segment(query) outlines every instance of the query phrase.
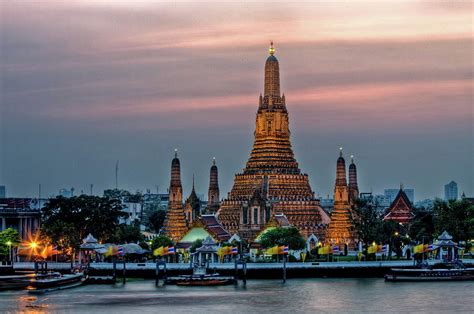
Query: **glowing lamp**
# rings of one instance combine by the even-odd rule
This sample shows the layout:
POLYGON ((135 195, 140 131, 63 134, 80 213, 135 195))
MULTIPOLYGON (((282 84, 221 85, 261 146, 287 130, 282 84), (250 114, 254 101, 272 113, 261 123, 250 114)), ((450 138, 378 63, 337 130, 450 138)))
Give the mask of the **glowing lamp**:
POLYGON ((7 246, 11 246, 12 244, 12 242, 11 241, 7 241, 6 244, 7 246))

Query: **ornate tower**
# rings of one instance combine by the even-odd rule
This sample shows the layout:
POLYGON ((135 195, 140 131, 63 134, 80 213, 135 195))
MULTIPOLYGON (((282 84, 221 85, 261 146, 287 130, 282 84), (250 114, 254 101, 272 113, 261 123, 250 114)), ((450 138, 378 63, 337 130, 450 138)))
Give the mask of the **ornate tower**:
POLYGON ((352 206, 359 195, 359 192, 357 180, 357 171, 356 166, 354 162, 354 157, 355 156, 351 155, 351 163, 349 167, 349 201, 352 206))
POLYGON ((175 156, 172 161, 171 168, 171 176, 169 192, 169 200, 167 213, 163 228, 166 235, 176 242, 176 241, 180 240, 187 230, 187 227, 185 215, 183 208, 182 197, 182 190, 180 174, 180 162, 177 155, 177 150, 175 150, 175 156))
POLYGON ((350 214, 349 191, 346 178, 346 168, 345 161, 342 154, 342 148, 341 146, 339 158, 337 160, 336 179, 334 191, 334 207, 331 216, 331 220, 326 237, 326 242, 334 244, 342 245, 346 244, 352 247, 354 245, 353 240, 351 227, 350 214))
POLYGON ((188 227, 190 227, 196 220, 201 214, 200 209, 201 206, 200 201, 195 191, 194 178, 194 174, 193 176, 193 180, 192 189, 191 193, 185 202, 184 207, 184 211, 188 227))
POLYGON ((220 221, 231 234, 237 233, 246 240, 253 240, 276 214, 284 214, 292 225, 296 226, 305 237, 313 233, 319 237, 323 236, 322 231, 319 201, 315 198, 310 186, 308 176, 300 172, 291 147, 288 114, 286 106, 285 96, 280 94, 279 63, 274 55, 275 51, 272 42, 265 65, 264 96, 260 95, 255 127, 253 148, 245 168, 241 173, 236 174, 233 187, 227 198, 222 202, 218 213, 220 221))
POLYGON ((220 198, 219 197, 218 172, 218 167, 217 169, 215 158, 213 158, 213 162, 211 167, 210 170, 210 180, 208 192, 208 204, 206 208, 206 213, 214 213, 218 210, 220 198))

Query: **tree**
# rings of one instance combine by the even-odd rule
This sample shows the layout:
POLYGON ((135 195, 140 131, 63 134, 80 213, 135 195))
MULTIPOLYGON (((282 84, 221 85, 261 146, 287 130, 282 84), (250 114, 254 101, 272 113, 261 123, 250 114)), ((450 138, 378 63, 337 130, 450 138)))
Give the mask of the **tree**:
POLYGON ((194 241, 191 246, 190 251, 192 253, 196 252, 196 249, 202 246, 203 241, 202 239, 198 239, 194 241))
POLYGON ((159 235, 161 236, 156 237, 152 240, 151 249, 152 251, 156 249, 157 248, 162 247, 173 246, 174 244, 172 240, 168 237, 164 235, 159 235))
POLYGON ((352 211, 351 220, 358 237, 363 244, 365 249, 367 249, 368 245, 373 242, 378 240, 380 230, 382 226, 382 222, 381 218, 377 212, 377 205, 372 203, 367 200, 361 199, 357 199, 356 203, 352 207, 352 211))
POLYGON ((13 247, 15 247, 21 242, 19 234, 17 231, 11 228, 8 228, 3 231, 0 232, 0 255, 3 256, 9 256, 9 250, 13 247))
POLYGON ((100 241, 104 241, 114 234, 119 224, 119 218, 123 218, 128 217, 126 213, 122 212, 122 206, 120 201, 116 199, 111 199, 104 197, 81 195, 76 197, 66 198, 59 196, 48 201, 42 211, 42 232, 55 244, 62 248, 71 248, 74 250, 78 250, 82 240, 90 233, 100 241))
POLYGON ((297 250, 304 249, 306 245, 306 242, 299 232, 299 231, 296 227, 282 228, 281 227, 273 229, 264 232, 260 238, 260 244, 265 248, 269 248, 277 245, 279 246, 288 245, 291 250, 297 250))
POLYGON ((423 208, 417 208, 414 213, 415 215, 408 225, 408 234, 410 238, 418 242, 423 242, 427 243, 433 240, 433 234, 435 233, 434 218, 432 212, 427 211, 423 208))
POLYGON ((161 209, 151 208, 147 208, 144 213, 145 215, 144 224, 148 229, 149 230, 153 232, 158 233, 163 226, 165 218, 166 218, 166 211, 161 209))
POLYGON ((454 241, 466 241, 474 237, 474 205, 467 200, 464 199, 460 200, 453 200, 446 202, 438 199, 434 201, 435 224, 435 232, 439 235, 445 230, 452 236, 454 241))
POLYGON ((134 224, 128 225, 124 224, 120 224, 116 229, 115 233, 107 240, 107 242, 118 243, 136 243, 144 240, 144 236, 142 234, 140 230, 139 223, 135 222, 134 224))

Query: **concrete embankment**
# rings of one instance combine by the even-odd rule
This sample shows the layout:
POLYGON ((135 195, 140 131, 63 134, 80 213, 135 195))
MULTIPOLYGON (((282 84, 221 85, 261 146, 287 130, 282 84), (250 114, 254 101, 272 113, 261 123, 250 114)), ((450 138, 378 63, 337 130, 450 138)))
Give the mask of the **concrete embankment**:
MULTIPOLYGON (((336 262, 314 263, 287 263, 287 278, 337 277, 344 278, 382 277, 390 268, 399 267, 413 267, 413 261, 379 261, 375 262, 336 262)), ((283 267, 283 263, 247 263, 247 279, 271 279, 282 278, 283 267)), ((156 263, 126 263, 126 277, 149 278, 155 278, 156 263)), ((92 263, 90 267, 90 274, 99 276, 112 275, 113 271, 113 263, 92 263)), ((184 274, 189 274, 192 272, 189 264, 169 263, 166 266, 168 276, 174 276, 184 274)), ((210 263, 209 269, 214 270, 222 275, 234 276, 235 272, 235 265, 232 263, 210 263)), ((48 263, 48 269, 53 270, 67 272, 71 268, 71 263, 48 263)), ((34 263, 15 263, 14 267, 16 271, 34 269, 34 263)), ((117 263, 116 269, 118 277, 122 275, 123 264, 117 263)), ((437 261, 428 261, 429 264, 433 264, 437 261)), ((238 272, 242 275, 242 269, 238 272)), ((467 264, 471 263, 470 261, 466 261, 467 264)))

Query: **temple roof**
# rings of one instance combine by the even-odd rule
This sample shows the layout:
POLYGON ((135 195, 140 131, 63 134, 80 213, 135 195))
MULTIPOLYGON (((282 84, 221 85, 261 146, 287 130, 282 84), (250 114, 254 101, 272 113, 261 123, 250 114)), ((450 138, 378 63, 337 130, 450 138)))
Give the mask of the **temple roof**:
POLYGON ((413 211, 413 207, 405 192, 401 188, 398 193, 394 200, 390 206, 387 210, 387 213, 383 219, 386 220, 393 220, 398 222, 404 224, 408 223, 414 216, 413 211))

